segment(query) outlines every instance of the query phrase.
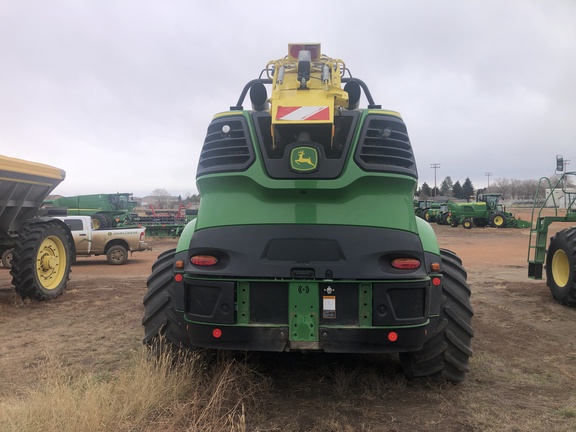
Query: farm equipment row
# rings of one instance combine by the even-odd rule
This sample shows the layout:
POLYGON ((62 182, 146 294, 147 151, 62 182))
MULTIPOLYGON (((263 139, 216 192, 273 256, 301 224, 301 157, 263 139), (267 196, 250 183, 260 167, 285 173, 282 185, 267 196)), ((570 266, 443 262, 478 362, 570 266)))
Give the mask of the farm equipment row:
POLYGON ((416 215, 430 222, 435 222, 441 225, 450 225, 454 227, 461 225, 466 229, 470 229, 474 227, 515 228, 530 228, 530 222, 516 219, 513 213, 506 211, 504 207, 500 202, 501 194, 484 194, 478 196, 476 202, 459 203, 450 201, 439 203, 431 201, 419 201, 415 209, 416 215))

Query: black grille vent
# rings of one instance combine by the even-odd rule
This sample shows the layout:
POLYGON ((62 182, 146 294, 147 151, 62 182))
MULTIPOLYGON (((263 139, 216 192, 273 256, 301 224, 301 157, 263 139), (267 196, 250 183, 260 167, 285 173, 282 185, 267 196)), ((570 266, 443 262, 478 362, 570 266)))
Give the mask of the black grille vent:
POLYGON ((233 118, 228 117, 215 119, 209 126, 200 156, 197 173, 197 177, 206 174, 222 172, 239 171, 245 170, 254 162, 254 153, 252 144, 250 139, 246 122, 244 118, 238 116, 233 118))
POLYGON ((366 171, 374 171, 405 174, 417 178, 417 171, 414 157, 405 124, 400 118, 389 116, 368 116, 365 121, 357 149, 356 156, 356 161, 360 167, 366 171))

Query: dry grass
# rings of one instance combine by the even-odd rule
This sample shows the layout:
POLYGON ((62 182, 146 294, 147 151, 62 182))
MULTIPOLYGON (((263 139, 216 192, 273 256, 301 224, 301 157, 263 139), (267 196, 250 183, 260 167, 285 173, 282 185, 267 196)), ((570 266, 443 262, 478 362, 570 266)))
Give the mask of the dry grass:
POLYGON ((113 375, 86 374, 74 377, 66 374, 67 369, 51 361, 39 368, 39 385, 35 389, 27 391, 24 396, 6 399, 0 405, 0 431, 48 432, 107 431, 241 431, 245 430, 245 408, 254 406, 267 387, 267 382, 247 366, 230 357, 222 356, 216 359, 208 359, 207 355, 180 355, 175 361, 169 354, 152 359, 148 352, 141 350, 127 368, 113 375))

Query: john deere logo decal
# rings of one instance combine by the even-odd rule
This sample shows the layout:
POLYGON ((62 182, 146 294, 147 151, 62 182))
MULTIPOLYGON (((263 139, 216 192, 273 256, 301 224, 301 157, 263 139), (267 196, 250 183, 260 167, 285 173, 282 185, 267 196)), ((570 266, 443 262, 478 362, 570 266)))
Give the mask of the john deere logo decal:
POLYGON ((318 154, 316 149, 312 147, 308 147, 300 146, 302 147, 297 147, 292 150, 290 155, 291 169, 298 172, 304 172, 313 171, 316 169, 318 161, 318 154))

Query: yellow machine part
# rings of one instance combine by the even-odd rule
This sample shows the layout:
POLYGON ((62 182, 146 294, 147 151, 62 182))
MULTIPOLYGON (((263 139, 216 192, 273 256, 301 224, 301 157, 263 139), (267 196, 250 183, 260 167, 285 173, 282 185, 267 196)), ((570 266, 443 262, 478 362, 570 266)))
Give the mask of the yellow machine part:
POLYGON ((321 44, 289 44, 289 53, 287 57, 268 63, 267 70, 270 66, 274 71, 272 93, 270 100, 272 124, 289 124, 293 123, 304 124, 333 123, 334 116, 336 107, 348 108, 348 93, 341 88, 341 74, 345 66, 343 61, 321 55, 321 44), (304 65, 298 59, 298 54, 302 49, 311 53, 309 65, 304 65), (309 78, 304 82, 299 77, 300 68, 309 68, 309 78))

